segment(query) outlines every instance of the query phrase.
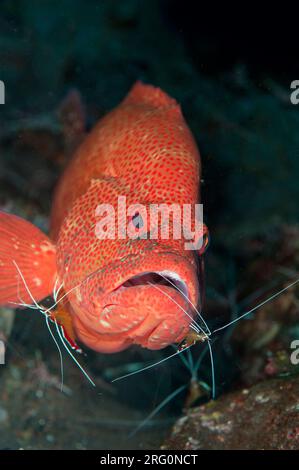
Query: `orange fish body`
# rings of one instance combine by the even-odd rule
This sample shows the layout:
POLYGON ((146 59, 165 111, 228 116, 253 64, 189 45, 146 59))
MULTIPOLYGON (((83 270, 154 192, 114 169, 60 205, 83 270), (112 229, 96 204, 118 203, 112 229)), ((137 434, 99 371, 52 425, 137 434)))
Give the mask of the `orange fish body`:
POLYGON ((119 106, 102 118, 78 149, 62 177, 55 194, 51 217, 51 242, 46 240, 32 225, 18 218, 14 219, 20 245, 18 249, 7 254, 8 245, 16 242, 13 228, 7 229, 7 214, 0 216, 0 241, 6 250, 2 265, 0 252, 0 304, 18 300, 17 292, 21 292, 23 301, 28 303, 30 295, 18 278, 20 273, 14 271, 16 264, 27 280, 31 295, 38 299, 53 292, 55 280, 67 295, 65 308, 70 316, 76 337, 83 343, 95 350, 108 353, 122 350, 135 343, 150 349, 160 349, 172 343, 182 341, 188 333, 194 313, 189 304, 197 305, 199 300, 197 264, 198 252, 185 249, 185 240, 172 238, 173 228, 168 239, 159 236, 161 220, 156 218, 158 237, 146 237, 148 220, 144 212, 154 204, 194 205, 199 202, 200 160, 195 142, 183 118, 178 103, 157 88, 137 82, 119 106), (102 219, 98 208, 101 203, 114 210, 116 224, 112 237, 98 237, 98 225, 102 219), (34 232, 36 240, 35 246, 48 245, 48 268, 43 271, 33 265, 40 258, 26 242, 34 232), (136 237, 126 238, 121 230, 129 226, 139 232, 136 237), (135 205, 131 214, 120 210, 120 199, 129 207, 135 205), (26 237, 20 235, 25 229, 17 225, 26 224, 26 237), (137 216, 139 223, 138 228, 133 224, 137 216), (9 295, 4 296, 5 286, 9 295))

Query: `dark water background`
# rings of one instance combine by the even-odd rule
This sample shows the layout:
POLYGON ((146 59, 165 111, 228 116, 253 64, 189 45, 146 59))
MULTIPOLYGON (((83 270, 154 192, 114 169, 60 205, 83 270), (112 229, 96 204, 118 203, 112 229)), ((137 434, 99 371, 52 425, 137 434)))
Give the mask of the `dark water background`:
MULTIPOLYGON (((299 108, 290 103, 290 83, 299 77, 295 16, 287 11, 264 11, 242 6, 236 18, 222 7, 187 0, 117 1, 45 0, 41 1, 2 0, 0 14, 0 78, 6 84, 6 104, 0 108, 0 201, 2 207, 26 217, 46 229, 53 188, 65 162, 60 156, 68 152, 56 111, 70 90, 77 89, 85 106, 87 128, 119 102, 137 78, 159 86, 179 101, 200 148, 203 166, 202 196, 205 210, 205 220, 210 229, 212 241, 206 260, 207 299, 204 311, 212 326, 218 326, 236 312, 241 299, 276 280, 275 270, 266 267, 261 278, 252 275, 252 265, 264 255, 271 259, 280 251, 281 228, 298 224, 299 177, 299 108)), ((59 380, 58 354, 41 318, 31 311, 19 311, 16 317, 10 340, 6 368, 0 371, 1 389, 0 417, 5 431, 0 436, 0 446, 12 448, 114 448, 159 447, 174 418, 180 414, 186 398, 187 389, 132 438, 127 436, 167 395, 190 380, 190 373, 178 357, 163 366, 120 382, 111 388, 102 384, 136 367, 158 359, 173 351, 155 353, 136 349, 110 356, 97 355, 91 352, 82 360, 91 375, 99 382, 95 392, 69 359, 65 358, 67 393, 61 394, 52 375, 59 380)), ((214 344, 217 391, 218 395, 239 386, 243 360, 227 333, 214 344)), ((209 360, 206 356, 198 373, 203 385, 200 401, 207 400, 204 391, 211 384, 209 360)), ((195 347, 193 354, 195 358, 201 353, 201 347, 195 347)))

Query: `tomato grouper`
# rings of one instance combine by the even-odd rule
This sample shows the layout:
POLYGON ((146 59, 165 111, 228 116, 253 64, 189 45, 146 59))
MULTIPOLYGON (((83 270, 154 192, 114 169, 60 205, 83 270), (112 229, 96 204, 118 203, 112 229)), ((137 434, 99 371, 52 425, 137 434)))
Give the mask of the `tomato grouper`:
MULTIPOLYGON (((62 327, 65 335, 73 346, 78 341, 94 350, 105 353, 119 352, 134 344, 153 350, 164 348, 172 343, 179 343, 186 337, 195 314, 194 306, 198 305, 201 296, 198 272, 198 260, 204 249, 207 230, 203 224, 202 234, 203 244, 201 250, 186 250, 184 238, 165 238, 159 235, 155 238, 141 236, 133 237, 99 237, 96 228, 99 221, 98 205, 103 204, 118 210, 119 197, 125 198, 127 206, 138 204, 148 208, 153 204, 196 205, 199 201, 201 167, 198 149, 177 102, 158 88, 137 82, 122 102, 98 122, 77 150, 63 174, 56 190, 52 206, 50 236, 45 235, 31 223, 11 214, 0 212, 0 305, 12 306, 12 302, 32 305, 32 298, 38 303, 59 288, 61 300, 48 316, 62 327)), ((145 222, 139 213, 124 217, 124 222, 129 224, 137 220, 136 230, 141 229, 145 222)))

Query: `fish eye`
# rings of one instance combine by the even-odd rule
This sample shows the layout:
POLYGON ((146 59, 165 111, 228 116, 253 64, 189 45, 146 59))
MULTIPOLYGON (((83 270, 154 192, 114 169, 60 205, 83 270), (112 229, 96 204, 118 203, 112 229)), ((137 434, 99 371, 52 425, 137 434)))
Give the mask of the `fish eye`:
POLYGON ((139 212, 137 212, 133 215, 132 220, 132 222, 135 228, 138 229, 142 228, 144 224, 143 221, 142 217, 139 212))

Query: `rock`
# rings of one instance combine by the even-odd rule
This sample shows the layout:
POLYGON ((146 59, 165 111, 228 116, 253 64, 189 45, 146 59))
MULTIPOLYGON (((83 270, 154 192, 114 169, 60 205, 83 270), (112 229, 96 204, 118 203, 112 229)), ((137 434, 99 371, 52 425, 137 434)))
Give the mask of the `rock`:
POLYGON ((288 380, 279 378, 265 381, 258 384, 249 389, 245 389, 225 395, 214 401, 188 411, 185 417, 178 420, 173 429, 170 437, 162 447, 164 449, 186 450, 215 449, 298 449, 299 445, 299 376, 288 380))

